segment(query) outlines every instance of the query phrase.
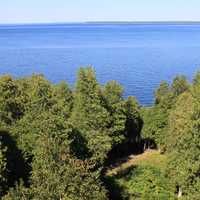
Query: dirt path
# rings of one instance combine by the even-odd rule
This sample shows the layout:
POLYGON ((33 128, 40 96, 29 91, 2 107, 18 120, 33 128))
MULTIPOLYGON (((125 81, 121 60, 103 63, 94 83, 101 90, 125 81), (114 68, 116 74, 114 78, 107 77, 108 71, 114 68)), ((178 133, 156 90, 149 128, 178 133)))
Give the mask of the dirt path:
POLYGON ((162 164, 165 160, 165 156, 160 154, 157 150, 148 150, 143 153, 138 155, 131 155, 127 157, 123 158, 119 160, 113 165, 110 166, 106 171, 106 176, 112 176, 116 175, 120 172, 124 171, 129 168, 133 166, 135 166, 141 164, 159 165, 163 165, 162 164))

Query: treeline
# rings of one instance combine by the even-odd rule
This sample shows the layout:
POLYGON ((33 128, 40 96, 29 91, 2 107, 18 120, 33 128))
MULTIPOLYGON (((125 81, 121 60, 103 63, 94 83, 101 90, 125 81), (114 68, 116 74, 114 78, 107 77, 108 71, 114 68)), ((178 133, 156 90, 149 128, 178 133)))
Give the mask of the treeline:
POLYGON ((93 68, 80 68, 75 86, 71 88, 65 81, 58 84, 52 84, 41 75, 34 75, 25 78, 15 79, 8 75, 0 76, 0 197, 4 200, 102 200, 110 199, 137 200, 163 200, 173 199, 200 200, 200 83, 200 73, 197 73, 192 83, 188 82, 185 76, 177 76, 171 85, 163 81, 155 93, 155 105, 148 108, 140 106, 134 97, 123 98, 123 88, 115 80, 103 85, 98 84, 93 68), (160 167, 147 165, 135 167, 119 177, 106 177, 104 172, 107 165, 111 160, 124 153, 120 151, 134 150, 138 152, 154 148, 167 158, 160 167), (117 196, 113 193, 117 190, 117 196))
POLYGON ((200 200, 200 73, 197 72, 191 84, 188 82, 185 76, 177 76, 173 81, 171 86, 164 82, 163 81, 155 93, 155 103, 154 107, 147 109, 143 109, 143 113, 144 125, 142 133, 147 139, 147 146, 155 145, 161 152, 167 156, 167 160, 165 172, 165 176, 169 178, 170 183, 174 188, 175 193, 178 198, 190 200, 200 200), (155 144, 151 143, 152 140, 155 144))
POLYGON ((117 82, 112 81, 102 86, 97 82, 94 71, 90 68, 81 68, 78 73, 77 81, 73 89, 65 82, 56 85, 52 84, 41 75, 34 75, 26 78, 14 79, 10 76, 6 75, 0 78, 0 185, 0 194, 3 199, 9 200, 38 199, 42 200, 46 199, 59 200, 105 200, 108 196, 108 192, 105 187, 102 180, 102 170, 106 161, 107 156, 111 149, 122 143, 130 143, 134 145, 140 141, 140 131, 142 127, 142 121, 139 112, 139 105, 134 97, 123 99, 123 89, 117 82))

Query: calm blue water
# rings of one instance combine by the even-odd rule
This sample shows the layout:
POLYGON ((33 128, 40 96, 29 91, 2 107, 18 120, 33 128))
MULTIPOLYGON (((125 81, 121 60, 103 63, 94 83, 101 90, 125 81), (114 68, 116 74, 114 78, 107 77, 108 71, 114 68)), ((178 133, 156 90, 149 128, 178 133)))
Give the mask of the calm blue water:
POLYGON ((159 84, 161 80, 166 80, 170 82, 175 75, 180 74, 184 74, 188 76, 190 80, 195 72, 200 69, 200 25, 191 24, 185 25, 181 24, 177 25, 163 24, 138 24, 140 25, 123 24, 58 24, 56 25, 31 25, 17 26, 13 25, 5 26, 0 26, 0 74, 9 73, 17 77, 22 76, 29 75, 33 73, 43 73, 50 80, 56 83, 62 80, 67 80, 70 84, 74 83, 77 71, 80 66, 86 66, 90 65, 94 67, 96 71, 98 80, 103 84, 107 81, 114 79, 120 82, 125 88, 125 95, 136 95, 141 104, 148 105, 153 102, 153 91, 159 84))

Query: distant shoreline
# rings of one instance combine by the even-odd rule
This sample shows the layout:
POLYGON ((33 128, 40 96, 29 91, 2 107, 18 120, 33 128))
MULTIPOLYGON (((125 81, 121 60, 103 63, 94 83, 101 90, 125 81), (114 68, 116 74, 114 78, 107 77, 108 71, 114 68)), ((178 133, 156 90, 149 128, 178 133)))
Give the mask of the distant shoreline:
POLYGON ((200 24, 200 21, 106 21, 104 22, 105 21, 100 22, 102 21, 98 22, 97 20, 97 22, 93 21, 95 22, 87 21, 89 22, 85 22, 83 23, 90 24, 200 24))
POLYGON ((85 22, 52 22, 34 23, 0 23, 0 26, 27 26, 48 25, 52 26, 61 25, 200 25, 200 21, 87 21, 85 22))

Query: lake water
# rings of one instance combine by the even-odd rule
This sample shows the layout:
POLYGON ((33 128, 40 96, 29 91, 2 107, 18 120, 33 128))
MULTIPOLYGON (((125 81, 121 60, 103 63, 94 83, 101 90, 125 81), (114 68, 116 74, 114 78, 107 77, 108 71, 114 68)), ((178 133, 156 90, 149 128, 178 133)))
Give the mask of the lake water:
POLYGON ((115 79, 125 87, 125 96, 130 95, 136 96, 141 104, 148 105, 152 104, 153 100, 153 92, 162 79, 170 82, 176 74, 184 74, 191 80, 194 73, 200 69, 200 25, 196 24, 53 24, 51 25, 8 25, 0 26, 0 74, 10 73, 16 77, 28 75, 35 73, 42 73, 50 80, 56 83, 62 80, 66 80, 72 85, 76 78, 76 72, 80 66, 92 66, 96 69, 97 78, 102 84, 110 80, 115 79))

